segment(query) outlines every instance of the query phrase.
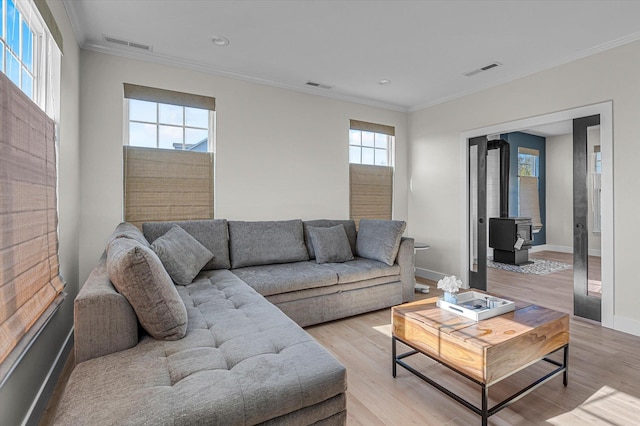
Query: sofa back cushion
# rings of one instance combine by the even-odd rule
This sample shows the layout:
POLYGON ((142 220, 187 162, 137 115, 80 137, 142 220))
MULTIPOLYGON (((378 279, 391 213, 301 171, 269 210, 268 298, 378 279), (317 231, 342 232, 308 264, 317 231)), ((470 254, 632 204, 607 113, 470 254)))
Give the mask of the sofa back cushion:
POLYGON ((108 248, 107 255, 107 269, 109 277, 114 286, 131 304, 142 327, 154 338, 164 340, 177 340, 185 336, 187 329, 187 313, 185 305, 178 293, 176 288, 157 255, 149 248, 132 239, 124 238, 119 238, 112 241, 108 248))
POLYGON ((288 221, 270 221, 256 222, 228 221, 231 264, 232 268, 239 268, 249 266, 295 262, 310 260, 304 240, 302 220, 290 220, 288 221))
POLYGON ((303 221, 305 240, 310 259, 315 259, 316 257, 314 248, 309 233, 309 227, 333 227, 339 225, 343 225, 348 238, 352 253, 356 254, 356 242, 357 234, 355 222, 352 220, 332 220, 322 219, 318 220, 303 221))
POLYGON ((226 219, 217 219, 213 220, 202 220, 170 222, 147 222, 142 225, 145 238, 151 243, 166 233, 172 226, 177 224, 210 251, 214 257, 204 266, 203 270, 226 269, 230 269, 228 229, 226 219))

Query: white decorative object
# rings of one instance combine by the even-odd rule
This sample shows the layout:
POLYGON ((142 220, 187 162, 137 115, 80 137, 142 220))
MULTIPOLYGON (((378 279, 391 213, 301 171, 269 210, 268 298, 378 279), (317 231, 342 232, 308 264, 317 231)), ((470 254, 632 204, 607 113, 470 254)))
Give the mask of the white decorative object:
POLYGON ((449 293, 453 294, 457 293, 462 286, 462 281, 454 275, 450 276, 447 276, 439 280, 437 284, 437 288, 449 293))

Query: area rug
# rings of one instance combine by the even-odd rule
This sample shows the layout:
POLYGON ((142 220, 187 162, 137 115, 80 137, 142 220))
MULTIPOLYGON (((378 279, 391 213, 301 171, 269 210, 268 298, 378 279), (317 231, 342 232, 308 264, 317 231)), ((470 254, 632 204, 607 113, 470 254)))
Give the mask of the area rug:
POLYGON ((564 270, 571 269, 572 265, 566 263, 540 259, 529 259, 535 263, 524 265, 514 265, 496 262, 495 262, 489 257, 487 261, 487 266, 493 268, 519 273, 527 274, 544 275, 564 270))

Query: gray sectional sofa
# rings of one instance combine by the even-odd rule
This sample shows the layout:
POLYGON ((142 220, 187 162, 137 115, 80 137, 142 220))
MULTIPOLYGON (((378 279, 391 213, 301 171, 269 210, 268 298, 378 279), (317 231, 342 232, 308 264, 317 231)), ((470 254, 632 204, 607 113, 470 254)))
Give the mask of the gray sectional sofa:
POLYGON ((414 271, 413 239, 400 238, 405 223, 392 221, 363 221, 357 234, 354 221, 307 221, 244 222, 219 220, 143 224, 144 235, 130 224, 122 223, 108 239, 106 253, 95 267, 75 300, 74 328, 76 366, 68 382, 56 416, 56 424, 138 424, 161 425, 218 424, 222 425, 277 424, 344 424, 346 420, 346 369, 300 327, 306 326, 391 306, 413 299, 414 271))

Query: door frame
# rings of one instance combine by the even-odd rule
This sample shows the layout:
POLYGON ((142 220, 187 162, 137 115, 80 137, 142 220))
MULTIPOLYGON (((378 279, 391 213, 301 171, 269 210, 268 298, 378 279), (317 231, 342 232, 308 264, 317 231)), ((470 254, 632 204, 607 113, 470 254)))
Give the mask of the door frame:
POLYGON ((602 156, 602 202, 601 225, 602 232, 601 245, 602 286, 601 325, 608 328, 614 328, 614 220, 613 167, 613 104, 611 100, 601 103, 554 112, 466 131, 460 134, 460 154, 462 159, 461 163, 460 178, 461 186, 460 197, 460 225, 461 235, 460 266, 461 278, 465 284, 469 282, 469 275, 468 268, 470 244, 469 231, 469 196, 468 192, 469 172, 469 158, 468 139, 480 136, 514 132, 537 126, 594 115, 600 115, 600 140, 602 156))

